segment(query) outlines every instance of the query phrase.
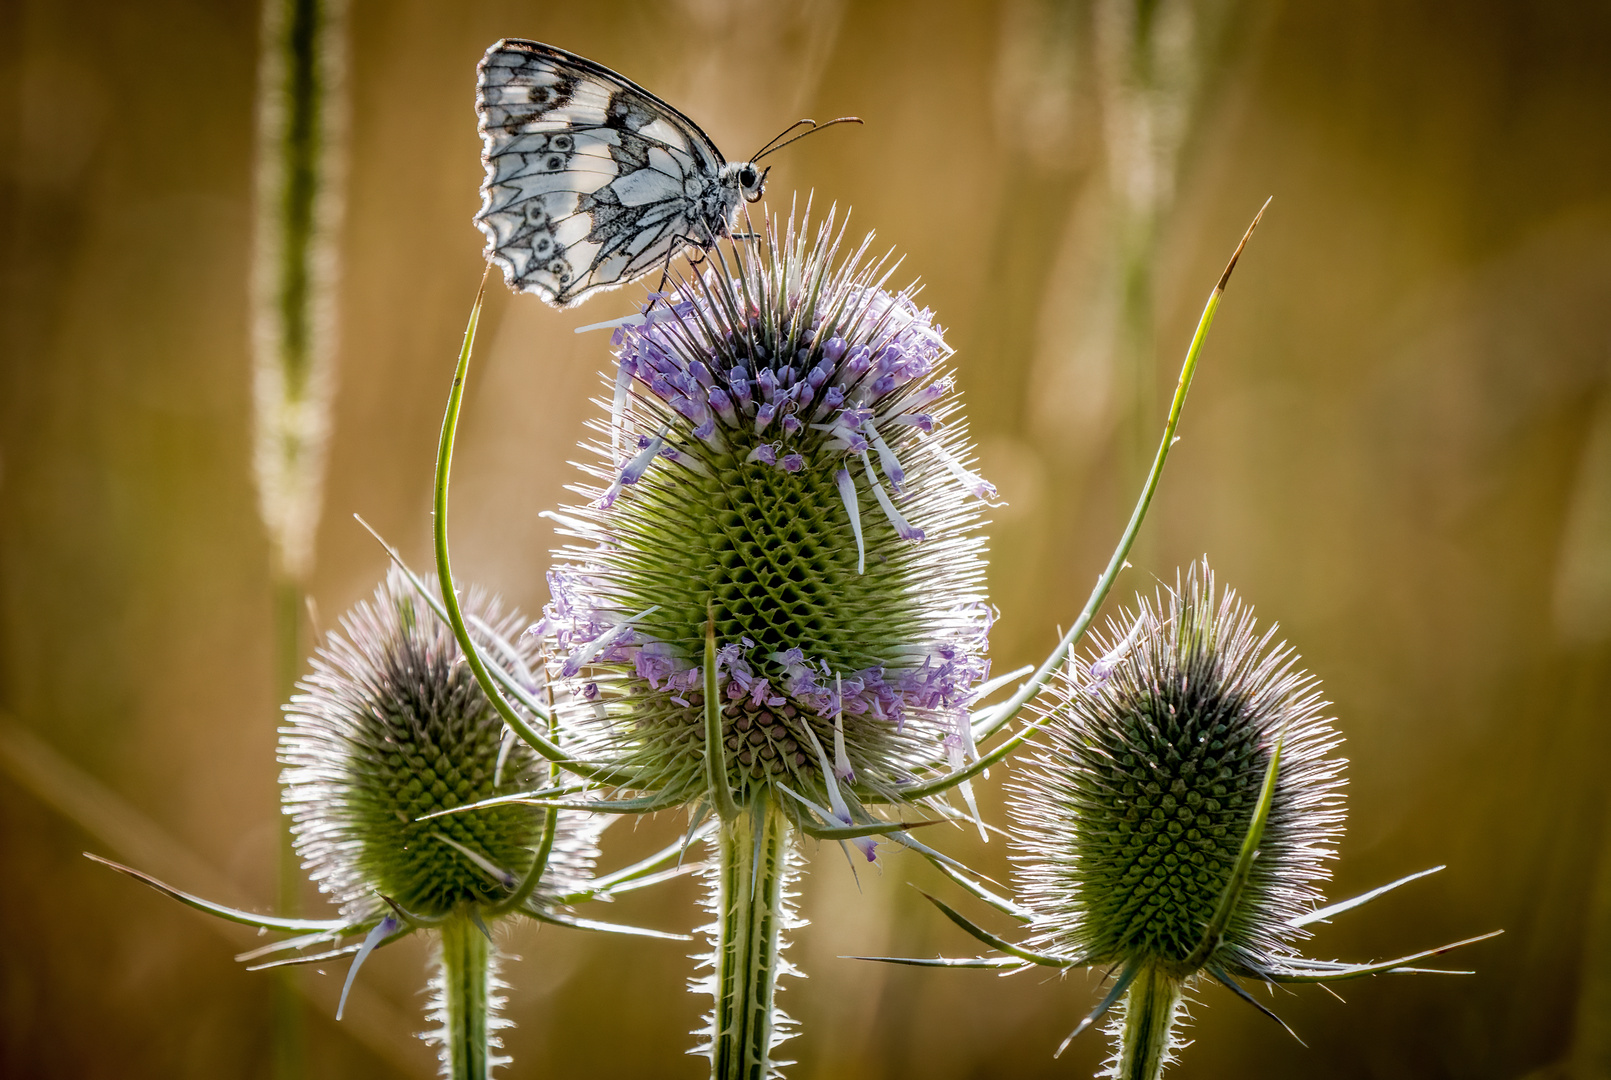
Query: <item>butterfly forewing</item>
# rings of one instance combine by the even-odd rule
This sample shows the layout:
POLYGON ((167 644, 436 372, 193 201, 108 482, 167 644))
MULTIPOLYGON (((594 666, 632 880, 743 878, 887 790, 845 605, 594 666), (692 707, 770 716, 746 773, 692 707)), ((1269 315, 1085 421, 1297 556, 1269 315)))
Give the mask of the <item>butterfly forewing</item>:
POLYGON ((601 65, 539 43, 507 39, 489 49, 479 68, 477 104, 486 172, 478 223, 488 239, 488 255, 503 268, 511 288, 537 292, 560 307, 575 303, 593 291, 617 287, 665 264, 672 254, 690 244, 708 246, 727 229, 736 198, 728 196, 719 180, 723 158, 699 127, 658 98, 601 65))

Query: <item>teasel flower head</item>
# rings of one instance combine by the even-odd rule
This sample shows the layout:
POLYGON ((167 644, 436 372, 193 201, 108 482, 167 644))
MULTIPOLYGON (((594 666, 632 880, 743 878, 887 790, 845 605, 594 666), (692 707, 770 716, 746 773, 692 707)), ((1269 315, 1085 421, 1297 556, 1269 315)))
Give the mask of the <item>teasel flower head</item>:
MULTIPOLYGON (((281 741, 283 808, 292 818, 295 846, 313 880, 336 902, 349 925, 370 927, 349 975, 347 990, 369 950, 416 927, 438 930, 429 1018, 442 1025, 426 1037, 440 1046, 444 1076, 475 1075, 508 1060, 492 1055, 501 1026, 497 953, 487 923, 520 911, 546 914, 568 895, 587 891, 601 822, 587 815, 555 815, 551 826, 542 811, 509 803, 472 813, 440 813, 530 787, 548 771, 527 745, 511 737, 465 663, 453 633, 400 570, 393 568, 369 602, 360 602, 342 618, 340 631, 328 635, 289 706, 281 741)), ((533 692, 538 692, 539 642, 519 636, 527 621, 475 589, 463 601, 484 647, 533 692)))
MULTIPOLYGON (((547 767, 527 745, 511 737, 466 666, 452 632, 396 568, 368 601, 356 605, 320 648, 289 707, 281 741, 285 812, 292 817, 296 847, 312 877, 351 920, 386 914, 389 902, 427 921, 502 904, 541 843, 544 815, 526 806, 505 804, 470 813, 430 816, 538 784, 547 767)), ((467 611, 494 656, 536 693, 542 664, 536 640, 520 636, 526 621, 476 590, 467 599, 467 611)), ((569 893, 584 884, 594 863, 600 823, 584 815, 564 815, 535 896, 569 893)))
MULTIPOLYGON (((684 937, 578 918, 571 909, 583 900, 611 897, 699 867, 670 868, 687 849, 680 842, 628 868, 592 878, 603 819, 505 801, 467 814, 454 810, 551 782, 550 767, 508 731, 463 659, 454 633, 438 615, 441 600, 411 573, 397 568, 378 587, 372 602, 359 602, 327 637, 286 711, 281 743, 283 801, 305 869, 341 910, 336 919, 280 918, 229 908, 174 888, 136 869, 109 864, 189 906, 228 920, 295 935, 240 955, 255 969, 353 958, 336 1010, 340 1019, 363 962, 377 948, 423 930, 436 942, 436 971, 428 1017, 441 1025, 425 1037, 441 1046, 442 1074, 452 1080, 482 1080, 507 1059, 497 1055, 501 1000, 492 927, 511 915, 573 927, 688 940, 684 937)), ((540 641, 518 635, 527 620, 473 589, 462 602, 478 647, 531 695, 542 694, 540 641)))
POLYGON ((906 965, 1002 969, 1100 967, 1114 980, 1103 998, 1056 1052, 1116 1006, 1114 1053, 1102 1075, 1117 1080, 1156 1080, 1176 1056, 1187 991, 1209 978, 1279 1023, 1279 1017, 1242 987, 1240 979, 1286 984, 1335 982, 1386 973, 1457 973, 1411 965, 1496 935, 1498 931, 1394 959, 1360 964, 1304 958, 1294 948, 1307 929, 1439 870, 1437 866, 1344 901, 1318 906, 1342 827, 1340 737, 1326 717, 1316 679, 1296 669, 1297 655, 1268 630, 1259 633, 1251 613, 1230 590, 1218 591, 1205 559, 1166 593, 1138 599, 1138 609, 1097 639, 1098 660, 1072 659, 1038 704, 1046 738, 1009 798, 1019 895, 1007 900, 955 870, 947 875, 990 906, 1027 926, 1028 938, 1020 945, 983 928, 935 897, 928 897, 950 920, 1002 955, 971 958, 863 957, 906 965))
POLYGON ((630 318, 611 323, 618 365, 606 418, 594 423, 592 483, 572 488, 582 500, 555 516, 573 542, 557 552, 542 629, 556 642, 552 675, 568 689, 557 705, 569 728, 592 731, 592 743, 578 755, 620 763, 667 805, 707 800, 704 699, 707 624, 713 624, 725 782, 740 807, 776 785, 832 808, 828 815, 850 824, 840 799, 893 800, 913 777, 971 754, 967 706, 988 670, 986 651, 992 613, 985 600, 980 514, 995 491, 975 473, 942 331, 908 291, 886 291, 890 259, 867 260, 871 236, 841 260, 844 227, 769 219, 762 236, 721 249, 630 318))
POLYGON ((1155 1080, 1176 1055, 1187 990, 1209 978, 1279 1022, 1279 1018, 1240 986, 1240 978, 1273 983, 1332 982, 1382 973, 1436 970, 1408 966, 1492 934, 1383 962, 1361 964, 1305 959, 1294 948, 1312 926, 1442 868, 1417 873, 1358 897, 1321 907, 1321 889, 1343 828, 1341 738, 1326 716, 1317 680, 1297 668, 1297 654, 1256 621, 1231 590, 1219 590, 1205 559, 1158 596, 1138 598, 1137 610, 1096 643, 1100 659, 1070 662, 1044 708, 1048 738, 1010 798, 1022 906, 1012 911, 1029 926, 1026 946, 1013 946, 958 917, 957 922, 1009 954, 1003 961, 979 960, 964 966, 1102 966, 1115 978, 1111 989, 1062 1046, 1123 999, 1110 1031, 1116 1048, 1104 1075, 1122 1080, 1155 1080))
POLYGON ((1315 906, 1343 825, 1341 737, 1326 717, 1316 679, 1296 669, 1296 653, 1274 640, 1275 627, 1259 633, 1251 611, 1229 590, 1219 591, 1205 560, 1169 590, 1151 599, 1142 596, 1129 626, 1095 642, 1102 659, 1072 662, 1052 695, 1046 741, 1012 798, 1022 897, 1037 914, 1033 944, 1098 964, 1151 963, 1184 978, 1211 964, 1256 977, 1288 954, 1298 932, 1291 922, 1315 906), (1234 871, 1278 741, 1282 760, 1258 854, 1217 946, 1205 957, 1199 947, 1234 871))

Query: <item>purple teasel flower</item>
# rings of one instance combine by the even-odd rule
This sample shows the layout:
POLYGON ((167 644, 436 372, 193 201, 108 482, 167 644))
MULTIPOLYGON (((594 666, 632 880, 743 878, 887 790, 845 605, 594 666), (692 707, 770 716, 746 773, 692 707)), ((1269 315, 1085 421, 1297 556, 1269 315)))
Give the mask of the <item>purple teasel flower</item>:
POLYGON ((708 614, 713 614, 727 780, 740 806, 775 782, 801 797, 782 799, 791 813, 835 803, 828 778, 842 782, 845 807, 901 801, 901 787, 958 765, 974 754, 969 709, 989 674, 988 635, 994 615, 984 595, 981 525, 995 489, 975 473, 942 332, 909 291, 887 291, 890 259, 867 260, 870 237, 841 261, 843 230, 830 219, 819 225, 771 222, 761 241, 716 252, 702 271, 649 298, 638 314, 608 323, 618 364, 588 483, 574 489, 583 501, 553 515, 573 542, 558 551, 543 626, 554 642, 556 682, 583 680, 557 697, 557 713, 589 735, 577 752, 640 776, 627 787, 661 793, 667 805, 705 799, 703 654, 708 614), (834 748, 835 768, 822 772, 813 744, 834 748))
POLYGON ((887 291, 891 259, 866 260, 870 237, 841 259, 844 230, 830 218, 821 225, 771 220, 757 241, 714 250, 696 271, 609 328, 619 366, 614 374, 577 502, 552 515, 570 542, 557 552, 542 627, 552 646, 553 715, 578 761, 598 763, 603 782, 643 796, 605 800, 623 812, 687 805, 696 824, 712 811, 720 819, 718 860, 709 872, 713 977, 698 984, 718 999, 705 1033, 714 1076, 777 1075, 771 1052, 790 1022, 772 1003, 785 931, 796 923, 789 901, 799 833, 853 844, 852 867, 876 859, 882 838, 945 859, 869 808, 915 803, 940 819, 966 816, 946 798, 955 789, 977 820, 967 775, 954 775, 974 751, 975 706, 991 689, 988 638, 995 615, 985 596, 983 516, 996 491, 975 472, 943 334, 910 290, 887 291))
MULTIPOLYGON (((565 740, 562 746, 508 710, 504 717, 528 744, 579 779, 567 792, 598 785, 643 795, 585 800, 587 808, 626 814, 686 806, 695 825, 714 813, 719 857, 708 874, 712 976, 695 984, 717 998, 705 1028, 713 1078, 778 1075, 771 1053, 788 1023, 773 1003, 783 932, 795 925, 788 886, 796 867, 795 834, 858 843, 876 836, 919 850, 976 897, 1022 919, 1029 915, 908 834, 918 822, 875 817, 869 804, 919 806, 955 818, 944 796, 958 790, 978 819, 966 781, 1011 753, 1051 718, 1044 715, 980 754, 974 744, 1000 734, 1056 676, 1124 567, 1165 465, 1203 344, 1251 226, 1210 294, 1190 343, 1156 454, 1130 519, 1083 609, 1046 659, 1005 701, 968 712, 1031 668, 989 680, 985 655, 993 613, 983 595, 982 507, 995 492, 972 468, 942 334, 909 290, 887 292, 887 260, 862 262, 871 238, 841 262, 831 218, 812 236, 793 219, 708 254, 696 271, 628 317, 581 330, 609 326, 619 363, 588 483, 571 489, 586 502, 551 515, 573 541, 559 552, 543 626, 555 642, 553 707, 527 702, 565 740)), ((445 513, 454 434, 481 301, 468 326, 440 443, 435 510, 439 576, 450 585, 445 513)), ((1098 702, 1127 656, 1114 648, 1085 699, 1098 702)), ((1012 955, 966 966, 1019 966, 1030 953, 979 931, 1012 955)), ((489 692, 518 689, 478 667, 478 679, 489 692)), ((454 612, 460 641, 470 633, 454 612)))

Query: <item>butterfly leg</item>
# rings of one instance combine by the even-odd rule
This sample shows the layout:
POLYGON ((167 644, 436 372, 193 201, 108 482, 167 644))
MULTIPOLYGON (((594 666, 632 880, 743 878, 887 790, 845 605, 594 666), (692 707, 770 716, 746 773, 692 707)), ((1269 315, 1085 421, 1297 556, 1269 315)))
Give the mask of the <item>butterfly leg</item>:
MULTIPOLYGON (((706 245, 696 238, 684 235, 673 236, 673 245, 667 253, 663 263, 661 276, 655 291, 657 295, 657 302, 664 298, 665 290, 670 281, 670 264, 677 254, 691 247, 696 249, 696 254, 687 256, 690 266, 696 266, 705 261, 707 249, 706 245)), ((650 308, 654 307, 652 301, 650 308)))

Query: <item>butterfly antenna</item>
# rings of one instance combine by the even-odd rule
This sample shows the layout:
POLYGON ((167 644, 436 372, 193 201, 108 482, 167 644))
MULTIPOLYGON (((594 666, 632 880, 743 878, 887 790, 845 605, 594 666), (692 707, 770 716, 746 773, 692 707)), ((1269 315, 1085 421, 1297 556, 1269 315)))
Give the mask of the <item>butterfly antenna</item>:
POLYGON ((797 121, 786 128, 776 136, 761 147, 750 159, 752 163, 771 151, 778 143, 802 126, 808 126, 813 128, 817 125, 814 120, 806 118, 797 121))
POLYGON ((791 125, 768 143, 750 159, 751 163, 757 162, 763 158, 803 138, 836 125, 847 123, 864 124, 860 117, 846 116, 834 119, 819 125, 814 120, 803 119, 791 125), (789 136, 801 126, 807 126, 808 130, 789 136))

